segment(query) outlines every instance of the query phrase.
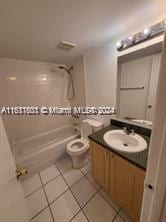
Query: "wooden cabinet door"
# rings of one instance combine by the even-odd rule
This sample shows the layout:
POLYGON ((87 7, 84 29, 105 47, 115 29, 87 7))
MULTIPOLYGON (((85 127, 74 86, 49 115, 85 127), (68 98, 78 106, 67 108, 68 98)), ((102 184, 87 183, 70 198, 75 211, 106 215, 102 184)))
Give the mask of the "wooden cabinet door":
POLYGON ((122 158, 110 152, 110 194, 113 199, 125 210, 128 215, 132 217, 135 222, 139 222, 140 215, 141 211, 142 200, 143 194, 144 184, 145 172, 122 158))
MULTIPOLYGON (((110 172, 114 172, 114 178, 112 178, 112 181, 113 185, 109 184, 113 187, 110 187, 110 190, 112 190, 113 197, 124 210, 126 210, 126 212, 130 212, 132 206, 132 202, 134 189, 134 175, 135 173, 133 168, 131 164, 128 163, 128 162, 121 158, 116 155, 113 155, 111 159, 113 163, 112 166, 112 170, 110 170, 110 172)), ((111 179, 111 174, 110 177, 111 179)))
POLYGON ((92 141, 90 141, 90 150, 92 162, 92 172, 95 179, 98 184, 102 186, 105 190, 107 192, 109 192, 109 151, 96 143, 92 141))
POLYGON ((134 218, 136 222, 139 222, 140 220, 141 209, 143 196, 144 184, 145 175, 145 171, 142 170, 136 167, 135 168, 135 179, 134 186, 133 199, 131 213, 132 218, 134 218))

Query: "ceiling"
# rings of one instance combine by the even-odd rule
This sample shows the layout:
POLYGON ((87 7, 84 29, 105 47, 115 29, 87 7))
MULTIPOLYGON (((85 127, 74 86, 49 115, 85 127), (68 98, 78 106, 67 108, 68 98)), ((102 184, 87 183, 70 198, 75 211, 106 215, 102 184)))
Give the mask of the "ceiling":
POLYGON ((70 62, 90 48, 99 46, 109 41, 121 33, 125 33, 130 27, 134 26, 138 23, 143 23, 147 19, 161 12, 161 2, 165 0, 0 0, 0 56, 20 59, 49 62, 62 63, 68 63, 70 62), (70 52, 58 49, 56 46, 60 41, 66 41, 79 45, 70 52))

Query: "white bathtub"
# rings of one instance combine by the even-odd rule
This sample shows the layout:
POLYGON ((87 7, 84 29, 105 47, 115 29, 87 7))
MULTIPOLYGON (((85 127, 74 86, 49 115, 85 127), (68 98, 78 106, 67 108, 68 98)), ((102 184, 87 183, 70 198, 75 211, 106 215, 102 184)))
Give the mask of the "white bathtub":
POLYGON ((72 126, 65 126, 51 131, 24 140, 14 145, 15 157, 17 166, 26 166, 28 169, 29 175, 32 175, 38 172, 47 166, 48 166, 55 162, 64 156, 67 143, 72 140, 79 137, 81 135, 80 134, 79 130, 72 126))

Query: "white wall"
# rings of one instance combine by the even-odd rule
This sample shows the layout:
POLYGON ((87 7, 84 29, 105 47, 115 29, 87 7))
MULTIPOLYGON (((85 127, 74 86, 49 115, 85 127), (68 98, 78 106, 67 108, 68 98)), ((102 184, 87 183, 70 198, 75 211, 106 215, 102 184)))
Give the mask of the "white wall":
POLYGON ((85 54, 85 59, 86 87, 86 91, 87 105, 97 105, 95 106, 104 105, 102 106, 109 105, 115 105, 116 101, 116 95, 115 91, 116 89, 116 73, 115 71, 117 67, 116 64, 116 57, 114 56, 116 53, 112 45, 110 44, 109 44, 93 50, 85 54))
MULTIPOLYGON (((116 84, 117 78, 116 71, 117 67, 116 62, 116 55, 115 57, 116 52, 114 48, 111 44, 109 44, 93 50, 85 54, 85 59, 86 91, 86 98, 87 106, 115 106, 116 104, 116 84)), ((105 118, 104 122, 109 122, 107 121, 111 118, 109 116, 105 116, 105 118)))
MULTIPOLYGON (((70 101, 71 106, 81 106, 85 107, 86 105, 86 100, 85 83, 85 77, 84 62, 84 58, 85 57, 81 56, 80 57, 73 61, 72 63, 68 64, 69 67, 72 66, 74 67, 72 71, 73 82, 74 84, 75 93, 75 97, 72 101, 71 99, 70 101)), ((79 118, 75 118, 73 117, 70 119, 72 124, 74 123, 81 124, 81 120, 85 117, 83 116, 79 116, 79 118)))
POLYGON ((85 79, 84 64, 84 60, 83 56, 81 56, 72 63, 69 65, 74 67, 72 73, 73 80, 74 84, 75 94, 75 98, 69 102, 73 106, 85 106, 86 104, 85 87, 85 79))
MULTIPOLYGON (((143 24, 136 24, 128 30, 126 29, 124 33, 109 41, 111 42, 100 47, 90 50, 85 53, 85 62, 86 96, 87 105, 94 106, 116 106, 116 96, 117 74, 117 60, 118 56, 125 54, 161 41, 162 41, 163 37, 158 37, 136 46, 122 52, 117 52, 116 47, 116 42, 121 39, 128 35, 133 34, 144 29, 144 28, 156 23, 164 19, 166 14, 162 14, 157 16, 150 19, 143 24)), ((107 124, 111 116, 106 116, 104 122, 107 124)))
MULTIPOLYGON (((39 62, 35 62, 12 59, 0 58, 0 88, 1 104, 8 106, 44 106, 48 107, 53 106, 65 106, 69 105, 69 104, 66 98, 66 75, 63 71, 59 70, 56 64, 39 62)), ((16 142, 29 137, 60 127, 69 123, 69 117, 61 116, 52 116, 37 115, 33 116, 6 116, 2 118, 5 120, 5 126, 7 130, 10 142, 16 142)))

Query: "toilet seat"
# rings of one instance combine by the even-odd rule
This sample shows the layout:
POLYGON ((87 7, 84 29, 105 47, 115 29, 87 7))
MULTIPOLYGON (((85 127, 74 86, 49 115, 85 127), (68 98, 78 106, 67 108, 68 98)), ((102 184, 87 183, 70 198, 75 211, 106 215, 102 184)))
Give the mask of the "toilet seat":
POLYGON ((101 124, 97 125, 96 120, 94 125, 94 121, 90 120, 90 122, 87 118, 87 121, 83 121, 82 125, 81 126, 81 138, 73 140, 68 143, 66 148, 66 152, 70 157, 72 160, 73 169, 74 168, 82 168, 85 164, 87 159, 89 146, 89 140, 88 136, 93 132, 92 130, 92 126, 93 128, 94 132, 96 128, 99 129, 99 125, 103 125, 100 123, 101 124))
POLYGON ((78 139, 76 139, 71 141, 67 144, 67 148, 66 150, 68 154, 77 155, 78 155, 85 152, 89 147, 89 142, 86 140, 82 138, 78 139))

